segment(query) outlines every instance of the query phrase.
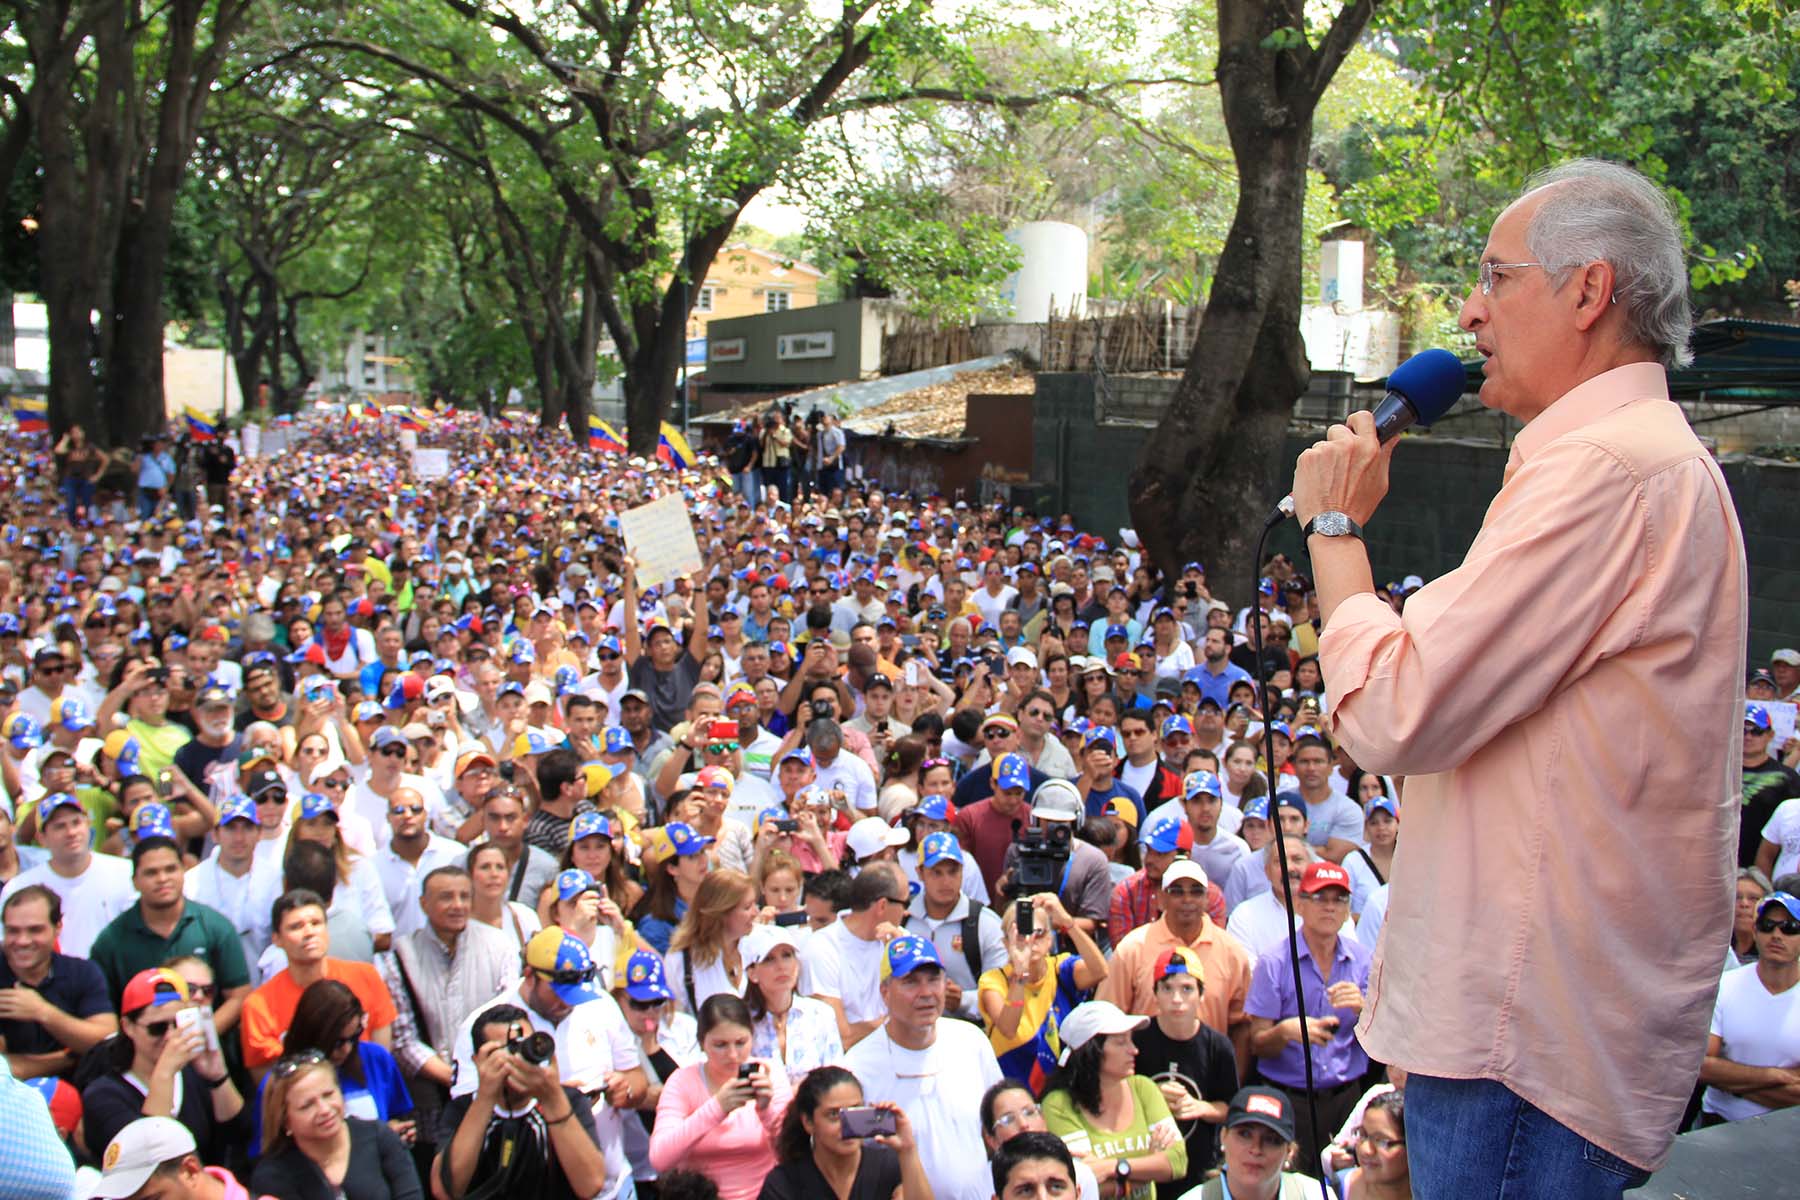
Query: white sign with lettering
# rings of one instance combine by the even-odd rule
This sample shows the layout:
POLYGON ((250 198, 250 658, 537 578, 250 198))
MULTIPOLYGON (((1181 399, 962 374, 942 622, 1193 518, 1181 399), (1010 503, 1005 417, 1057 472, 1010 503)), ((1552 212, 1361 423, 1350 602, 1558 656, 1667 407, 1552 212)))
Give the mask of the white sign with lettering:
POLYGON ((828 358, 833 357, 835 340, 833 331, 827 330, 806 333, 782 335, 777 339, 777 358, 783 360, 828 358))
POLYGON ((695 537, 686 499, 677 492, 620 514, 620 525, 627 549, 637 561, 638 586, 645 588, 663 585, 678 576, 697 573, 705 564, 695 537))

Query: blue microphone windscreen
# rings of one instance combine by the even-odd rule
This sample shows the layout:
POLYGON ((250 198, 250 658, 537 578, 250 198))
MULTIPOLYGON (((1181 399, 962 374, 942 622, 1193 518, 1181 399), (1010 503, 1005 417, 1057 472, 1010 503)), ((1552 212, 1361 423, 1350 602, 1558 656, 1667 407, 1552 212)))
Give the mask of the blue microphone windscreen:
POLYGON ((1418 416, 1418 425, 1430 425, 1449 411, 1466 389, 1466 377, 1463 365, 1453 353, 1443 349, 1429 349, 1413 356, 1397 367, 1390 375, 1387 384, 1388 389, 1403 395, 1410 401, 1418 416))

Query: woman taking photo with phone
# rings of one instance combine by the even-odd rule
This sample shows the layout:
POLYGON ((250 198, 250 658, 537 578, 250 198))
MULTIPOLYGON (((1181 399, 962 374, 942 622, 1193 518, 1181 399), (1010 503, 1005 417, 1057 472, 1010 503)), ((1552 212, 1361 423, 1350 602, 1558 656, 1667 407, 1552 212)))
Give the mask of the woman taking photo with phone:
POLYGON ((752 1019, 743 1000, 723 993, 702 1002, 697 1020, 703 1061, 682 1068, 664 1083, 650 1144, 651 1162, 660 1173, 679 1165, 705 1174, 718 1185, 721 1200, 750 1200, 758 1194, 765 1176, 777 1165, 773 1146, 792 1092, 785 1071, 752 1057, 752 1019))
POLYGON ((1063 1046, 1058 1031, 1060 1023, 1107 976, 1108 964, 1094 941, 1076 925, 1055 893, 1043 893, 1014 902, 1002 916, 1008 954, 1008 965, 985 972, 978 981, 978 1004, 1000 1067, 1005 1075, 1026 1080, 1040 1091, 1055 1069, 1063 1046), (1079 953, 1052 955, 1052 932, 1067 934, 1079 953))
POLYGON ((776 1150, 781 1163, 764 1180, 758 1200, 809 1200, 829 1196, 841 1200, 931 1200, 932 1192, 921 1161, 911 1122, 899 1106, 890 1102, 865 1107, 863 1089, 855 1075, 841 1067, 825 1066, 812 1071, 798 1086, 781 1126, 776 1150), (865 1126, 892 1130, 870 1137, 859 1132, 865 1126))

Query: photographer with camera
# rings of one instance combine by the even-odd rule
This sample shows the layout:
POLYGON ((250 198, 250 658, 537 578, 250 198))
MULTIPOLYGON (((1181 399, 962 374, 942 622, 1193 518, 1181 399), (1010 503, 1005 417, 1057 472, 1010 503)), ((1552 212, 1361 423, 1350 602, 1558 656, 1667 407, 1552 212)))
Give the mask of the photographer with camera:
MULTIPOLYGON (((594 1132, 605 1157, 605 1186, 597 1195, 599 1200, 612 1200, 630 1185, 629 1163, 625 1155, 621 1111, 634 1107, 647 1094, 648 1083, 639 1059, 638 1045, 617 1002, 598 985, 597 970, 585 944, 555 925, 539 930, 527 944, 522 957, 523 974, 517 986, 500 992, 493 1003, 518 1006, 528 1028, 551 1036, 562 1081, 578 1090, 593 1107, 594 1132)), ((451 1092, 452 1100, 475 1093, 480 1083, 475 1049, 487 1043, 474 1037, 479 1009, 457 1030, 451 1092)), ((440 1124, 440 1145, 450 1129, 440 1124)))
POLYGON ((1074 783, 1053 778, 1039 785, 1033 793, 1029 826, 1017 833, 1006 851, 1003 892, 1016 897, 1053 891, 1060 899, 1077 928, 1105 947, 1112 889, 1110 865, 1103 851, 1075 836, 1084 818, 1085 804, 1074 783))
POLYGON ((453 1200, 484 1200, 489 1197, 540 1197, 544 1200, 584 1200, 601 1192, 608 1178, 591 1107, 580 1091, 560 1083, 553 1035, 532 1030, 526 1012, 515 1005, 496 1004, 477 1015, 471 1037, 478 1082, 474 1091, 452 1100, 443 1111, 437 1143, 446 1147, 434 1161, 434 1194, 453 1200))

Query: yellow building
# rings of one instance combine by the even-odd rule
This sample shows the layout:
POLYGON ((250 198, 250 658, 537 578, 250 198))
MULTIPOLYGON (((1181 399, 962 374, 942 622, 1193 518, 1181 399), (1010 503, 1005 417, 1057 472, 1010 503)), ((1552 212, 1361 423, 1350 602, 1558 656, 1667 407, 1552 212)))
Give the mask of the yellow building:
POLYGON ((708 323, 715 318, 730 318, 818 305, 821 272, 809 264, 788 260, 774 252, 741 243, 726 246, 717 255, 695 297, 688 325, 688 338, 705 337, 708 323))

